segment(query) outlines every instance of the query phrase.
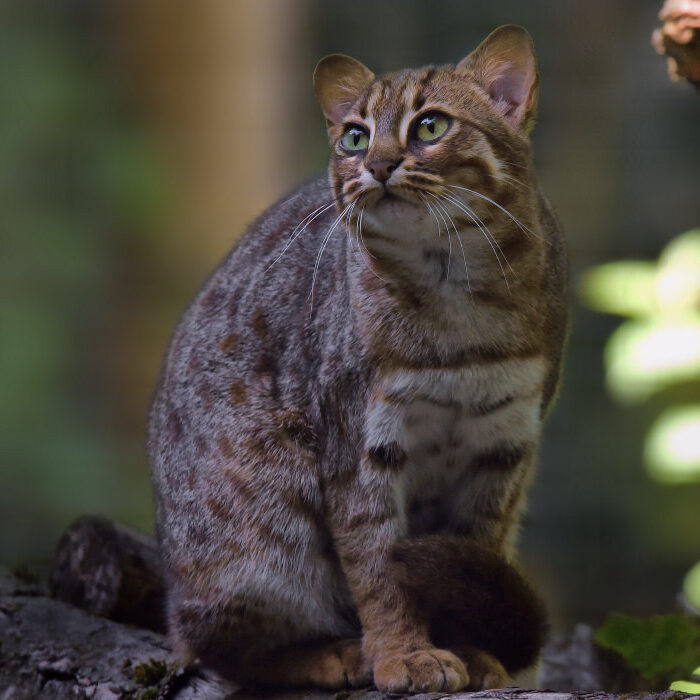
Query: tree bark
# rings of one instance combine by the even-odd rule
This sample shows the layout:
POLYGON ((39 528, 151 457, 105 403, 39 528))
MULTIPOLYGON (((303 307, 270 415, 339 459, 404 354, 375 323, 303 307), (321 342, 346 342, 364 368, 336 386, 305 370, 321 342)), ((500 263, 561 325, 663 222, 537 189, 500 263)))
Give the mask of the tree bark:
MULTIPOLYGON (((303 691, 276 691, 255 694, 240 690, 207 671, 193 666, 185 666, 173 653, 163 635, 151 630, 163 628, 162 608, 163 590, 155 545, 151 538, 99 517, 87 516, 78 519, 60 539, 50 577, 51 590, 59 600, 50 597, 46 586, 25 576, 16 576, 0 568, 0 700, 95 698, 99 700, 199 699, 208 700, 266 698, 284 700, 387 700, 394 697, 372 689, 339 692, 303 691)), ((601 659, 592 645, 592 635, 581 627, 567 643, 559 642, 545 648, 543 666, 550 671, 540 676, 555 687, 579 688, 578 692, 533 691, 515 688, 449 695, 452 699, 555 700, 620 700, 621 694, 590 691, 608 682, 610 659, 601 659)), ((696 697, 668 691, 656 694, 635 693, 635 697, 663 700, 696 697)), ((448 694, 415 694, 416 700, 439 700, 448 694)))
POLYGON ((95 615, 161 632, 165 631, 164 612, 164 590, 158 555, 154 539, 99 516, 83 516, 74 522, 59 540, 50 574, 50 591, 52 596, 95 615))

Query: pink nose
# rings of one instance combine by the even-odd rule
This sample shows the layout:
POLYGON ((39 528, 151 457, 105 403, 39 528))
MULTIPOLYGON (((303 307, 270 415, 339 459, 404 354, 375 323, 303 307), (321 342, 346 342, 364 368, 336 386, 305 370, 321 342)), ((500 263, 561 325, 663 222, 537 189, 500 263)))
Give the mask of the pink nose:
POLYGON ((390 178, 392 173, 397 168, 399 161, 391 160, 378 160, 367 163, 366 167, 377 181, 384 183, 390 178))

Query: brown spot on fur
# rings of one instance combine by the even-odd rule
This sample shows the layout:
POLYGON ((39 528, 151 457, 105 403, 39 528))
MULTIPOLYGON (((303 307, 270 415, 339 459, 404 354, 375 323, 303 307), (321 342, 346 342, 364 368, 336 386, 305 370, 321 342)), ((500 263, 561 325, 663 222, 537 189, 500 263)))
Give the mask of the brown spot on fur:
POLYGON ((187 526, 187 538, 192 542, 196 544, 201 545, 207 541, 208 537, 205 529, 200 525, 196 523, 189 523, 187 526))
POLYGON ((210 512, 215 519, 223 521, 227 521, 231 519, 232 515, 231 510, 231 503, 222 501, 220 498, 210 497, 205 500, 210 512))
POLYGON ((229 334, 220 342, 219 346, 221 350, 228 354, 232 352, 236 348, 238 344, 238 336, 235 334, 229 334))
POLYGON ((195 438, 195 445, 197 450, 198 456, 203 457, 208 451, 208 447, 207 443, 205 439, 202 435, 197 435, 195 438))
POLYGON ((192 355, 188 363, 187 373, 188 377, 192 376, 200 369, 201 365, 201 361, 199 357, 193 354, 192 355))
POLYGON ((215 287, 204 294, 200 299, 200 306, 208 313, 214 312, 222 304, 224 296, 223 291, 215 287))
POLYGON ((253 313, 251 319, 251 325, 256 336, 261 340, 266 340, 269 333, 269 328, 264 309, 258 305, 253 313))
POLYGON ((219 449, 221 453, 225 458, 229 459, 233 456, 234 452, 230 441, 223 435, 219 437, 218 442, 219 449))
POLYGON ((242 403, 246 400, 247 396, 247 388, 244 382, 240 379, 236 379, 231 383, 230 388, 230 395, 232 402, 238 404, 242 403))
POLYGON ((214 393, 211 388, 208 382, 204 381, 197 387, 197 392, 202 400, 204 409, 208 411, 212 408, 215 398, 214 393))
POLYGON ((169 436, 172 441, 177 442, 182 438, 183 432, 183 426, 180 418, 176 411, 171 411, 168 418, 168 428, 169 436))
POLYGON ((252 487, 240 474, 234 467, 224 470, 223 473, 227 481, 232 487, 235 492, 248 501, 254 500, 256 497, 256 493, 252 487))
POLYGON ((268 350, 264 350, 260 355, 253 370, 265 381, 265 385, 269 392, 270 396, 274 399, 279 398, 279 390, 277 372, 278 368, 276 356, 268 350))

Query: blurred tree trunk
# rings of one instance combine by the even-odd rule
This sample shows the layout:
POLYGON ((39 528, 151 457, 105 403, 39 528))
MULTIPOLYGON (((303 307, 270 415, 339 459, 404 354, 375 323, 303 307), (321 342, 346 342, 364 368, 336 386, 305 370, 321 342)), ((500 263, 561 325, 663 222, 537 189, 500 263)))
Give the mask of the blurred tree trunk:
MULTIPOLYGON (((165 215, 158 231, 145 232, 136 242, 141 247, 123 252, 122 268, 117 277, 116 303, 121 307, 110 344, 114 402, 122 407, 123 431, 140 436, 147 407, 165 345, 183 305, 252 219, 290 188, 299 177, 295 139, 303 58, 306 0, 202 0, 196 3, 179 0, 133 0, 112 3, 110 17, 111 51, 134 111, 156 143, 169 188, 165 215)), ((311 76, 307 75, 303 87, 311 92, 311 76)))

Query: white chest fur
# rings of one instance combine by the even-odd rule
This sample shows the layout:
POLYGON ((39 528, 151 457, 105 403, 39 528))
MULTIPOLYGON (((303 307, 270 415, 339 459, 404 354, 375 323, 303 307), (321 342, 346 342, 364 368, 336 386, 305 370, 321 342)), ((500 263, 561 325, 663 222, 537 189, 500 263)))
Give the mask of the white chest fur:
POLYGON ((516 358, 501 362, 476 363, 457 369, 398 370, 383 376, 376 387, 368 407, 365 437, 365 449, 392 444, 405 458, 395 480, 398 512, 407 520, 407 513, 414 501, 435 501, 440 508, 451 508, 461 511, 448 517, 459 518, 465 510, 473 509, 493 488, 493 473, 483 469, 484 457, 490 455, 513 454, 524 446, 533 447, 539 438, 541 392, 546 370, 544 357, 516 358))

